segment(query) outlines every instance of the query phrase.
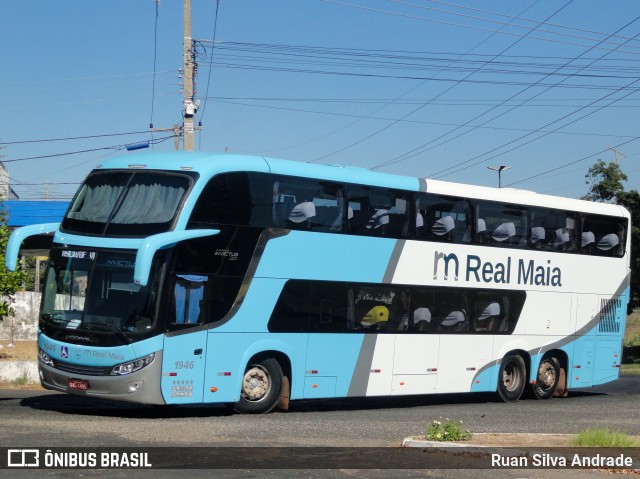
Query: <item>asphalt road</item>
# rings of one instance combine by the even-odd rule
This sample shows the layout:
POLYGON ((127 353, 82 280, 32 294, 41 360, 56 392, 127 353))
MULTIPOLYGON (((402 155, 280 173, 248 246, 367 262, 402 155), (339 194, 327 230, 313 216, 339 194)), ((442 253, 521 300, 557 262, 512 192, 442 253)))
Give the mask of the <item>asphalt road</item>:
MULTIPOLYGON (((22 447, 132 447, 245 446, 302 446, 377 447, 398 446, 404 437, 421 434, 433 419, 446 418, 463 421, 464 427, 474 432, 554 433, 574 433, 590 427, 608 427, 640 436, 640 375, 626 375, 616 382, 585 391, 573 391, 568 398, 556 398, 546 401, 526 399, 510 404, 501 403, 494 395, 444 395, 424 397, 292 402, 290 411, 257 416, 237 415, 222 407, 150 407, 100 400, 44 391, 0 390, 0 446, 13 448, 22 447)), ((303 477, 396 477, 387 471, 365 471, 360 474, 335 471, 306 471, 303 477)), ((459 477, 529 477, 518 471, 484 471, 455 474, 459 477)), ((588 471, 564 471, 562 476, 549 475, 554 471, 537 470, 534 477, 591 477, 588 471)), ((449 477, 448 471, 439 475, 433 471, 402 471, 402 477, 449 477)), ((294 470, 261 472, 274 477, 300 477, 294 470)), ((215 477, 245 477, 238 472, 218 472, 215 477)), ((119 477, 119 471, 111 470, 105 477, 119 477)), ((155 477, 174 477, 155 470, 155 477)), ((101 475, 101 471, 83 471, 92 475, 101 475)), ((198 477, 198 471, 193 471, 192 477, 198 477)))

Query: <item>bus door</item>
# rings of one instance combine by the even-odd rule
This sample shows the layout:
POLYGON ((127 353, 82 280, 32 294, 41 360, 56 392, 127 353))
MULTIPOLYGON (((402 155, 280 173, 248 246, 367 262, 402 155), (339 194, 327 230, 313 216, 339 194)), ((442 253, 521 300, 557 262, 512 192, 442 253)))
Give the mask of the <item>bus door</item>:
POLYGON ((203 386, 207 337, 207 330, 201 327, 204 322, 204 299, 208 276, 192 275, 176 275, 172 280, 171 297, 169 309, 166 313, 168 323, 164 343, 162 377, 162 394, 167 404, 199 403, 203 401, 203 386))

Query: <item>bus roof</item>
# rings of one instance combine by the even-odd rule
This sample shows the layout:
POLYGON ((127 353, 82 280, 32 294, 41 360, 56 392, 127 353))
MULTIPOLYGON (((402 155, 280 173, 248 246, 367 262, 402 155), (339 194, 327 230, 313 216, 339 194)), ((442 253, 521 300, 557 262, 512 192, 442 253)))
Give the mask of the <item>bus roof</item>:
POLYGON ((138 152, 113 158, 103 162, 97 169, 139 169, 185 171, 194 171, 206 179, 223 172, 238 171, 252 171, 304 177, 406 190, 503 202, 607 215, 630 217, 629 212, 623 206, 541 194, 526 190, 506 188, 496 188, 376 172, 363 168, 340 165, 325 165, 257 156, 220 153, 173 151, 175 152, 138 152))

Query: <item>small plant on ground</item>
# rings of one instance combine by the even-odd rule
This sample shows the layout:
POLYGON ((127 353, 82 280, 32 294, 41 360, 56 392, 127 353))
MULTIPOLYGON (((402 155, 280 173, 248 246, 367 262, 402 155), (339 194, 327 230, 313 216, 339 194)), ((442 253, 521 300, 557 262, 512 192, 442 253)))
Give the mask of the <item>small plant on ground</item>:
POLYGON ((612 431, 603 427, 602 429, 588 429, 578 434, 573 441, 571 445, 590 447, 635 447, 640 445, 637 440, 628 434, 617 431, 612 431))
POLYGON ((27 384, 29 382, 27 377, 26 376, 22 376, 12 381, 11 382, 12 385, 17 386, 23 386, 27 384))
POLYGON ((471 439, 472 435, 469 430, 462 430, 462 421, 453 421, 447 417, 444 422, 441 420, 434 420, 427 429, 426 434, 427 439, 434 441, 445 441, 449 442, 458 441, 465 441, 471 439))

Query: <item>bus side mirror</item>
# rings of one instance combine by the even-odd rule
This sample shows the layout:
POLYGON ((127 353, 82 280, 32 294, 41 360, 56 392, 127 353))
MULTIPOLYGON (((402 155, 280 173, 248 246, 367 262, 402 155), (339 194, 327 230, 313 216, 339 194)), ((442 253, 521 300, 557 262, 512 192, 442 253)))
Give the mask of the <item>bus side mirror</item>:
POLYGON ((59 230, 60 223, 48 223, 44 224, 40 224, 27 226, 19 228, 13 231, 9 239, 5 255, 5 266, 10 271, 15 271, 17 266, 17 261, 22 243, 28 238, 32 236, 55 233, 59 230))
POLYGON ((213 229, 200 229, 198 230, 174 231, 153 235, 146 238, 142 241, 137 251, 134 270, 134 283, 142 286, 146 286, 149 278, 151 265, 154 255, 158 250, 172 246, 178 242, 201 237, 212 236, 219 234, 221 230, 213 229))

